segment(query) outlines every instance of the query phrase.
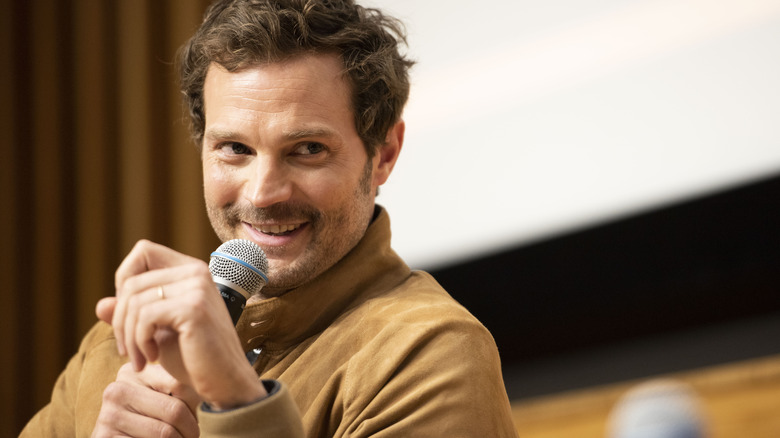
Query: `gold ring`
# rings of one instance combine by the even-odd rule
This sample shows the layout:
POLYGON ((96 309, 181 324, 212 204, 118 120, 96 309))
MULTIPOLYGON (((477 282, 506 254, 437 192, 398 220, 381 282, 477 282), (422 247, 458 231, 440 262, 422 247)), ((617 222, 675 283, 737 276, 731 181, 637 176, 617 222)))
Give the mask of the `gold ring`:
POLYGON ((165 294, 162 286, 158 286, 157 289, 157 294, 160 299, 165 299, 165 294))

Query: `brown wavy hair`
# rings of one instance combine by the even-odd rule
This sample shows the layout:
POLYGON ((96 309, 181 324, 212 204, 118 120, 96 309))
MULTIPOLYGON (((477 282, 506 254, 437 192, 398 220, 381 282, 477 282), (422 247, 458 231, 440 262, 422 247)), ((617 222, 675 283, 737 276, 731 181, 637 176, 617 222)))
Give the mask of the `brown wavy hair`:
POLYGON ((180 87, 189 110, 193 138, 198 148, 202 146, 205 124, 203 89, 207 70, 213 61, 230 71, 236 71, 249 66, 277 62, 307 53, 334 53, 339 55, 343 63, 345 77, 352 90, 352 103, 356 129, 366 148, 369 157, 373 156, 378 145, 384 143, 387 132, 400 118, 409 94, 408 69, 413 65, 412 61, 400 53, 399 46, 407 42, 402 22, 376 9, 362 7, 351 0, 220 0, 212 4, 206 12, 201 26, 179 52, 180 87))

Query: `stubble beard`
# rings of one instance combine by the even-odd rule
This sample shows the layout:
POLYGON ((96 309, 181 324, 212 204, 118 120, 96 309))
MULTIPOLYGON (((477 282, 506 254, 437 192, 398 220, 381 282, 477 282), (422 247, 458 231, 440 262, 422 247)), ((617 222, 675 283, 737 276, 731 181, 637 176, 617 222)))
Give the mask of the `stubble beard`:
MULTIPOLYGON (((325 212, 304 203, 293 201, 273 205, 263 208, 256 208, 243 204, 229 204, 221 207, 211 205, 206 202, 208 216, 217 235, 223 242, 232 239, 241 238, 240 230, 244 223, 259 223, 272 220, 279 223, 307 222, 312 232, 312 237, 300 257, 284 266, 269 260, 268 284, 262 291, 262 295, 268 297, 279 296, 314 279, 342 259, 363 237, 373 214, 373 202, 371 198, 372 160, 368 159, 352 198, 356 201, 347 204, 344 208, 325 212)), ((283 255, 288 248, 281 246, 263 249, 272 260, 275 255, 283 255)))

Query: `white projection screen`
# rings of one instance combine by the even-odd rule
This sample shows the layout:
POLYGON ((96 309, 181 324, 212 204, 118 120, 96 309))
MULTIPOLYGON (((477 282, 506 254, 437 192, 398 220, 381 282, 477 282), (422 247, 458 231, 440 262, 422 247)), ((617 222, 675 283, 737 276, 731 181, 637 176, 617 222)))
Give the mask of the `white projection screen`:
POLYGON ((396 250, 415 268, 434 268, 721 190, 780 173, 780 2, 774 0, 501 0, 493 2, 454 0, 370 0, 361 4, 383 8, 407 22, 410 56, 418 61, 412 72, 412 95, 404 117, 407 125, 405 147, 393 174, 377 200, 390 210, 396 250))

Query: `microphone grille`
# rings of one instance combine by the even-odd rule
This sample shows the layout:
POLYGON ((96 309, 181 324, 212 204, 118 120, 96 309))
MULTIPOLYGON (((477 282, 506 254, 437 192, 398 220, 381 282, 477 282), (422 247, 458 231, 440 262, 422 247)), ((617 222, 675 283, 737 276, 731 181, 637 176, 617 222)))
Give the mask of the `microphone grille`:
POLYGON ((211 255, 211 259, 209 263, 209 269, 213 277, 226 280, 242 288, 251 295, 258 293, 267 282, 268 263, 264 252, 258 245, 251 241, 242 239, 235 239, 223 243, 211 255))

